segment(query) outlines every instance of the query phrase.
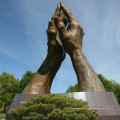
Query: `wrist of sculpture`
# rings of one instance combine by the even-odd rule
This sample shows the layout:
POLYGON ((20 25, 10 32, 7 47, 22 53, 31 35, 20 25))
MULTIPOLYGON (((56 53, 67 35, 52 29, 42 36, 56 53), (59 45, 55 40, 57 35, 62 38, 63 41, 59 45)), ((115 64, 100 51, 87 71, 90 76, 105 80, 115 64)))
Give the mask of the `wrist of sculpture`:
POLYGON ((71 60, 76 63, 76 62, 80 62, 79 56, 80 57, 81 57, 85 59, 87 58, 85 57, 82 50, 80 48, 79 50, 75 50, 74 53, 73 51, 71 55, 70 53, 71 60))
POLYGON ((49 49, 48 50, 47 59, 53 59, 51 60, 55 61, 55 63, 62 62, 65 58, 66 55, 64 49, 62 47, 60 51, 59 51, 56 49, 51 49, 53 50, 49 49))
POLYGON ((52 56, 48 54, 46 58, 46 59, 48 62, 49 63, 52 65, 59 64, 61 64, 63 60, 63 57, 59 56, 60 55, 56 56, 52 56))

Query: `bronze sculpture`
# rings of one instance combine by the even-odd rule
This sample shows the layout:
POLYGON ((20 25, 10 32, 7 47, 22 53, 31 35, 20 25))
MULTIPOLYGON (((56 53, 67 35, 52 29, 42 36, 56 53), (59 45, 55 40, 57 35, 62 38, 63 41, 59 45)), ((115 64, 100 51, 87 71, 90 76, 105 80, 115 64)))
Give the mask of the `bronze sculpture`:
POLYGON ((84 55, 82 49, 82 42, 84 33, 82 28, 75 18, 68 9, 64 6, 62 2, 61 1, 58 5, 56 10, 51 20, 48 25, 47 33, 48 37, 48 53, 46 58, 43 63, 29 83, 23 91, 22 94, 17 94, 15 97, 7 114, 7 120, 9 120, 13 117, 11 113, 12 110, 18 107, 25 102, 28 101, 37 94, 41 95, 42 94, 49 94, 52 82, 57 72, 60 67, 62 62, 65 58, 65 54, 67 53, 69 54, 72 61, 73 66, 77 76, 78 81, 79 89, 80 92, 70 93, 62 93, 62 95, 73 98, 79 100, 81 99, 88 102, 90 109, 94 109, 93 108, 97 110, 100 116, 99 115, 98 120, 109 119, 113 120, 114 119, 119 120, 120 118, 120 108, 118 103, 113 93, 111 92, 106 92, 105 89, 97 76, 84 55))
POLYGON ((50 22, 49 23, 47 32, 48 38, 48 53, 46 58, 41 66, 38 70, 35 75, 30 82, 23 91, 22 93, 33 94, 49 94, 52 82, 57 72, 60 67, 62 62, 65 58, 65 52, 69 54, 71 58, 73 66, 75 70, 77 76, 79 88, 80 91, 105 91, 105 90, 102 84, 92 68, 88 62, 82 51, 82 42, 84 33, 82 28, 76 19, 68 9, 64 6, 62 2, 60 2, 57 7, 55 12, 50 22), (66 24, 69 24, 67 28, 66 30, 66 24), (62 9, 62 14, 61 12, 62 9))

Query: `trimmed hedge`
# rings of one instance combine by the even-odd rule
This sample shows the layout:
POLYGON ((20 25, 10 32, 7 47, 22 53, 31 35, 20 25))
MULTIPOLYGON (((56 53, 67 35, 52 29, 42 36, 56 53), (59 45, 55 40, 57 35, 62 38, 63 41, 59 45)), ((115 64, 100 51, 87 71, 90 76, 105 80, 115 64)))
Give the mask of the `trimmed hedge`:
POLYGON ((75 100, 74 98, 70 98, 65 96, 55 94, 51 94, 46 96, 45 95, 39 96, 35 96, 37 97, 30 99, 32 100, 25 103, 24 103, 18 108, 12 111, 12 115, 14 116, 13 120, 97 120, 98 114, 96 110, 93 110, 89 109, 87 102, 85 102, 81 100, 75 100))

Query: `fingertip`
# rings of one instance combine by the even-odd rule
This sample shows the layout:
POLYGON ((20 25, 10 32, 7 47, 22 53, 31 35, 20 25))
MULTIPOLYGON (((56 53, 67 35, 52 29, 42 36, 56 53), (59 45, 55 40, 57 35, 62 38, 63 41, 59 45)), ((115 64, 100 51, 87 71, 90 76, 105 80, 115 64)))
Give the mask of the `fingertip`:
POLYGON ((48 35, 56 34, 56 29, 55 24, 53 20, 51 20, 50 22, 49 20, 48 27, 47 31, 46 31, 48 35))
POLYGON ((52 20, 54 20, 54 17, 59 15, 61 10, 60 2, 59 4, 58 2, 57 7, 54 13, 54 14, 51 19, 52 20))
POLYGON ((57 6, 57 8, 60 8, 60 3, 58 3, 57 6))
POLYGON ((63 6, 63 2, 61 0, 60 5, 63 6))
POLYGON ((48 26, 50 27, 51 26, 55 26, 54 21, 52 19, 50 22, 49 20, 48 26))

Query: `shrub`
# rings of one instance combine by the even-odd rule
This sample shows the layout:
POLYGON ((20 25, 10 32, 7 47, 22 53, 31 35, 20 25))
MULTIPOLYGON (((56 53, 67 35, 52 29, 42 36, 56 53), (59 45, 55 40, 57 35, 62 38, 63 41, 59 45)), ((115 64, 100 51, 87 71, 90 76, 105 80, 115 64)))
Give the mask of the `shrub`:
POLYGON ((87 102, 85 102, 81 100, 75 100, 74 98, 70 98, 65 96, 55 94, 51 94, 46 96, 45 95, 41 96, 35 96, 37 97, 30 99, 32 100, 25 103, 24 103, 18 108, 12 111, 13 119, 16 120, 97 120, 98 114, 96 110, 93 110, 89 109, 87 102))

